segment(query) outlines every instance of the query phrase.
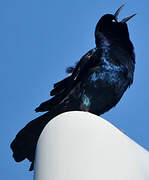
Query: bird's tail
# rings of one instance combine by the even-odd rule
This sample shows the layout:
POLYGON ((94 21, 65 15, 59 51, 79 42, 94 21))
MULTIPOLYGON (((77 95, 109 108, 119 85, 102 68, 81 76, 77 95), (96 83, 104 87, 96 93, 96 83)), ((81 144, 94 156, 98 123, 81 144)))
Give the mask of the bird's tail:
POLYGON ((31 165, 30 167, 30 170, 33 170, 34 157, 35 155, 36 145, 39 137, 42 131, 48 122, 54 117, 60 113, 54 113, 48 112, 43 115, 35 119, 30 122, 18 133, 13 141, 10 146, 13 152, 13 156, 16 162, 18 162, 22 161, 26 158, 33 163, 31 165))

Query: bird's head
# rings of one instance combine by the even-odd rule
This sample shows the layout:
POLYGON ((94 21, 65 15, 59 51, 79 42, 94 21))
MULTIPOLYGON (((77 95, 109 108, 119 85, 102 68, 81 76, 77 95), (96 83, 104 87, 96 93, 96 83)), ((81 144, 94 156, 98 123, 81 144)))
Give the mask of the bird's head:
POLYGON ((120 21, 118 21, 118 16, 121 10, 124 6, 123 4, 115 13, 114 15, 110 14, 107 14, 101 17, 101 18, 98 22, 96 26, 95 33, 96 44, 97 46, 98 41, 101 37, 101 33, 102 34, 108 39, 115 40, 122 40, 122 39, 126 40, 128 39, 129 41, 129 35, 127 26, 126 22, 132 18, 132 17, 136 15, 136 14, 129 16, 120 21))

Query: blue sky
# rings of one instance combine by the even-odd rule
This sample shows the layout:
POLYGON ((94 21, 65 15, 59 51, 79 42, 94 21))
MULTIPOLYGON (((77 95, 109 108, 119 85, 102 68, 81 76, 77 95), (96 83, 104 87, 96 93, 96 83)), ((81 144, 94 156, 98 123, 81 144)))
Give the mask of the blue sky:
POLYGON ((49 93, 52 87, 53 83, 58 81, 66 76, 65 71, 66 67, 73 64, 80 59, 82 55, 95 46, 94 41, 94 31, 96 23, 103 14, 110 13, 114 13, 122 4, 126 5, 120 15, 120 19, 137 12, 137 16, 128 22, 129 30, 131 39, 135 47, 136 57, 136 66, 134 84, 125 94, 118 105, 110 111, 102 116, 116 126, 125 131, 127 135, 149 151, 149 133, 148 129, 149 123, 148 119, 149 89, 149 71, 148 50, 149 37, 148 10, 149 4, 147 0, 141 1, 124 1, 118 0, 112 1, 104 0, 77 0, 73 1, 69 0, 58 1, 38 0, 6 0, 0 2, 0 21, 1 25, 0 32, 0 80, 1 86, 0 101, 1 117, 0 136, 1 147, 0 151, 1 159, 0 167, 1 171, 1 177, 6 180, 11 179, 18 179, 27 180, 32 179, 33 173, 28 171, 29 163, 26 161, 19 163, 14 162, 9 145, 18 131, 26 125, 26 123, 38 116, 34 111, 35 107, 45 100, 49 99, 49 93))

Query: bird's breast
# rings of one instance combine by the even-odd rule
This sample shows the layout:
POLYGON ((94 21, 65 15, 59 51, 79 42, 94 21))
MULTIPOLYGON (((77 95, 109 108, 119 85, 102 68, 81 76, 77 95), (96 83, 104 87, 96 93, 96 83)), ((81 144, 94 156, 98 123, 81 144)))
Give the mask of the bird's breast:
POLYGON ((91 72, 86 80, 83 85, 82 91, 81 102, 82 100, 81 108, 88 111, 89 108, 90 110, 90 111, 95 113, 98 112, 103 112, 103 109, 109 105, 107 104, 115 104, 115 102, 118 102, 120 98, 128 86, 128 82, 125 76, 125 73, 122 67, 119 67, 115 65, 107 63, 108 64, 104 63, 100 67, 96 67, 93 72, 91 72))
POLYGON ((108 62, 105 63, 104 63, 99 67, 95 68, 97 69, 93 71, 95 72, 91 72, 91 74, 90 74, 88 79, 89 83, 98 88, 98 84, 99 86, 102 85, 98 83, 106 84, 104 85, 108 86, 107 85, 111 86, 116 84, 114 83, 118 83, 120 80, 124 80, 125 77, 124 68, 120 66, 117 66, 108 62))

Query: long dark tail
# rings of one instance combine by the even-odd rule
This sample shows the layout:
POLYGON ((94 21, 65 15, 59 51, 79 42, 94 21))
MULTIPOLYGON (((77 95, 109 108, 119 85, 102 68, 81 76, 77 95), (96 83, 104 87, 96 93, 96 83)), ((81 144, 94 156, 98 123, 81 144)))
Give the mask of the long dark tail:
POLYGON ((30 162, 31 160, 31 165, 29 170, 33 170, 33 166, 35 153, 37 142, 40 135, 42 131, 48 122, 54 117, 61 113, 54 113, 48 112, 43 115, 35 119, 30 122, 18 133, 13 141, 10 146, 13 152, 13 156, 15 160, 15 161, 19 162, 24 160, 26 157, 30 162))

